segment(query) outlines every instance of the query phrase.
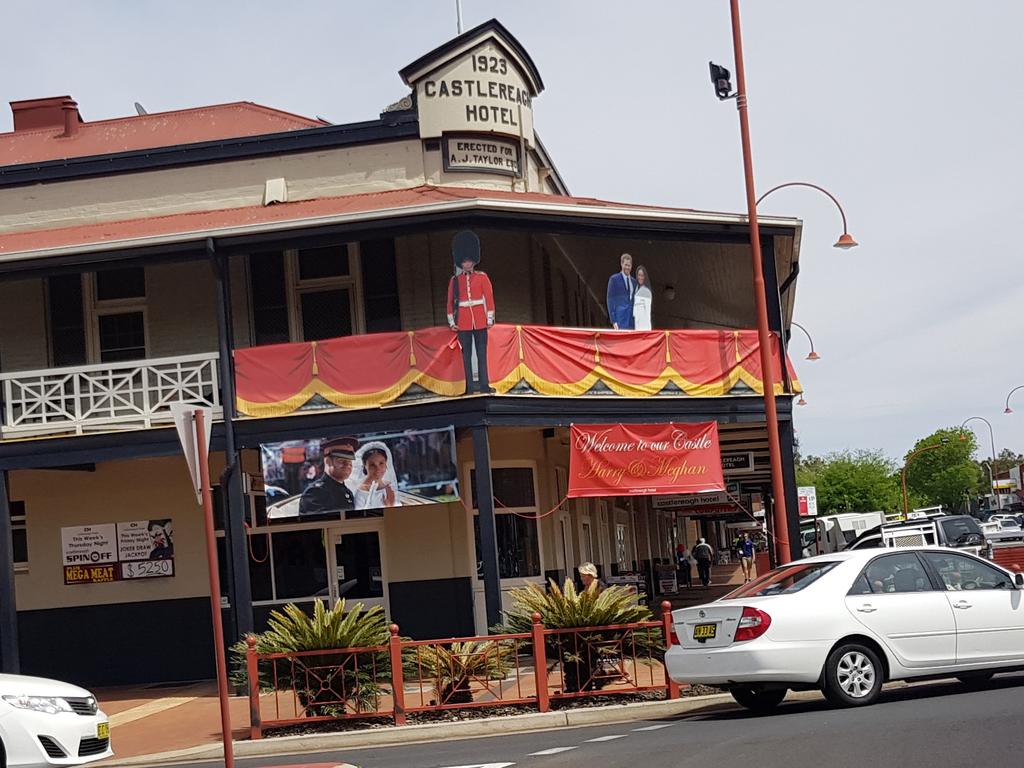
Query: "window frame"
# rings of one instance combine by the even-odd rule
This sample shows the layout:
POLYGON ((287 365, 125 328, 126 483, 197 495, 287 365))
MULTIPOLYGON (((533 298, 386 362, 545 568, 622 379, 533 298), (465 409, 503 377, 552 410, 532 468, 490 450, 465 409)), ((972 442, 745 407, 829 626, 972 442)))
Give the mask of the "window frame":
MULTIPOLYGON (((148 289, 146 267, 124 267, 143 270, 144 293, 140 296, 117 299, 98 300, 98 290, 95 271, 80 273, 84 349, 85 365, 103 364, 99 325, 101 317, 124 314, 141 314, 143 326, 143 342, 144 354, 138 360, 148 360, 152 348, 151 344, 148 311, 148 289)), ((51 321, 51 292, 48 278, 44 283, 44 294, 46 321, 46 346, 47 358, 51 367, 60 368, 75 368, 80 366, 59 366, 55 360, 54 338, 55 330, 51 321)), ((107 361, 111 364, 128 361, 107 361)))
POLYGON ((365 322, 363 301, 360 250, 358 242, 337 243, 338 249, 345 247, 349 264, 348 275, 331 277, 302 279, 300 275, 299 260, 299 248, 285 249, 282 253, 285 263, 286 295, 290 338, 294 342, 306 342, 301 307, 301 298, 303 294, 323 292, 342 289, 349 291, 352 335, 365 334, 365 322))
MULTIPOLYGON (((483 588, 483 578, 476 569, 476 565, 479 561, 476 549, 475 521, 478 517, 480 511, 473 504, 472 473, 475 469, 475 461, 463 462, 463 487, 466 495, 463 499, 467 523, 467 548, 469 561, 473 575, 473 582, 477 588, 483 588)), ((514 469, 529 468, 532 474, 534 503, 533 507, 495 507, 494 514, 496 518, 500 515, 524 514, 536 516, 540 514, 540 498, 538 482, 538 466, 536 461, 526 460, 492 460, 490 470, 510 468, 514 469)), ((539 573, 535 576, 501 578, 499 572, 499 580, 503 588, 521 585, 524 580, 544 583, 545 565, 546 561, 543 531, 540 519, 529 520, 535 527, 539 573)))
POLYGON ((16 573, 27 572, 29 569, 30 557, 28 545, 27 512, 27 504, 23 501, 9 501, 8 503, 10 512, 9 516, 12 542, 12 552, 13 568, 16 573), (26 559, 23 561, 13 560, 13 554, 16 548, 13 545, 13 540, 18 534, 19 531, 25 537, 25 547, 26 559), (21 514, 14 514, 12 505, 21 503, 21 514))
MULTIPOLYGON (((136 267, 143 270, 144 292, 141 296, 102 300, 98 298, 97 272, 83 273, 83 309, 86 321, 86 355, 91 364, 103 364, 100 328, 100 317, 141 313, 143 326, 143 355, 140 359, 148 359, 151 347, 147 307, 148 290, 146 284, 145 267, 136 267)), ((112 363, 125 361, 108 361, 112 363)))
POLYGON ((1018 589, 1013 576, 1006 572, 996 564, 952 548, 950 552, 924 551, 918 553, 933 583, 937 584, 936 590, 944 592, 957 592, 961 591, 968 592, 980 591, 1001 592, 1010 592, 1018 589), (976 587, 971 589, 951 590, 942 577, 941 572, 929 558, 929 555, 940 557, 959 557, 974 563, 976 567, 988 568, 1005 578, 1008 583, 1008 588, 988 587, 976 587))
POLYGON ((945 585, 938 581, 933 569, 929 567, 927 562, 917 550, 900 551, 901 548, 884 548, 885 551, 865 563, 851 584, 847 594, 852 595, 858 594, 887 595, 919 594, 929 592, 945 592, 945 585), (909 556, 915 559, 928 582, 930 589, 886 592, 876 592, 872 589, 871 593, 852 593, 853 586, 863 576, 870 588, 873 582, 867 575, 867 570, 884 558, 909 556))

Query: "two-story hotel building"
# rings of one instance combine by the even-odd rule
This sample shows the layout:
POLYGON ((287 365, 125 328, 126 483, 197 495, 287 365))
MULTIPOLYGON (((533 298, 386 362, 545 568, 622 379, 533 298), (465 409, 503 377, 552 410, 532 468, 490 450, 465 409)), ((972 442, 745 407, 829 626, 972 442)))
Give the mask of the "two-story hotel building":
MULTIPOLYGON (((199 679, 213 673, 204 526, 172 420, 171 405, 185 403, 211 409, 223 607, 229 640, 264 625, 269 611, 288 602, 346 599, 381 605, 407 636, 424 638, 484 633, 514 585, 572 575, 579 562, 593 561, 607 578, 631 571, 653 581, 653 565, 671 562, 675 545, 705 534, 724 544, 728 521, 754 521, 751 499, 771 499, 746 215, 573 197, 533 126, 533 104, 545 87, 529 54, 501 24, 491 20, 428 52, 399 73, 409 93, 367 122, 336 126, 245 101, 89 122, 70 96, 13 102, 14 130, 0 136, 0 658, 4 669, 103 684, 199 679), (350 435, 441 434, 452 435, 449 495, 442 501, 347 512, 328 520, 268 515, 277 502, 261 446, 350 435), (570 424, 718 422, 730 500, 662 502, 640 497, 565 500, 570 424), (446 309, 453 235, 463 229, 479 235, 483 269, 493 285, 496 325, 489 333, 490 392, 467 395, 446 309), (631 335, 610 328, 605 291, 625 252, 647 269, 652 289, 654 330, 631 335)), ((760 221, 771 325, 785 339, 793 311, 801 229, 798 219, 773 217, 760 221)), ((796 509, 790 396, 799 389, 786 365, 777 394, 789 509, 796 509)), ((320 456, 294 470, 318 476, 320 456)))

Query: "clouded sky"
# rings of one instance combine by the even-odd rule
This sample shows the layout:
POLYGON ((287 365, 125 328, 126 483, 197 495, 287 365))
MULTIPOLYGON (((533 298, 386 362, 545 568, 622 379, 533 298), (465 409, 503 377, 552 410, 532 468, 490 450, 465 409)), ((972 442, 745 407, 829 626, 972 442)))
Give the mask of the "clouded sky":
MULTIPOLYGON (((838 214, 826 199, 806 190, 783 190, 765 202, 762 212, 799 216, 805 223, 795 319, 810 330, 822 360, 804 363, 806 340, 795 336, 792 349, 809 404, 797 413, 798 436, 805 454, 849 448, 879 448, 899 458, 920 436, 978 414, 993 422, 997 447, 1024 451, 1024 389, 1014 401, 1020 413, 1003 416, 1005 394, 1024 380, 1020 336, 1024 291, 1019 180, 1024 176, 1024 109, 1020 97, 1024 3, 1008 0, 971 3, 937 0, 830 2, 810 0, 744 0, 743 18, 756 180, 760 190, 791 179, 818 182, 841 199, 860 248, 844 252, 830 248, 840 230, 838 214)), ((88 121, 132 114, 135 100, 152 112, 246 99, 339 123, 370 119, 407 92, 396 72, 456 33, 455 0, 374 0, 370 2, 83 1, 15 2, 4 3, 4 45, 0 47, 0 95, 5 101, 71 94, 88 121)), ((466 28, 496 16, 523 43, 539 67, 547 89, 534 103, 537 129, 574 194, 624 201, 734 211, 746 210, 735 106, 715 100, 706 70, 709 59, 733 68, 728 1, 463 0, 466 28)), ((11 130, 9 111, 0 115, 0 131, 11 130)))

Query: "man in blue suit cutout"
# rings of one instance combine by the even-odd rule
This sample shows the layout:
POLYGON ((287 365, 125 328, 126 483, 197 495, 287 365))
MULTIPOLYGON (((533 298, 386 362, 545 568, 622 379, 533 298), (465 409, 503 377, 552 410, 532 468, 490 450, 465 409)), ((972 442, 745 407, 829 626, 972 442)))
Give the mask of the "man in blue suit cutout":
POLYGON ((620 258, 621 271, 614 274, 609 278, 607 292, 607 307, 610 321, 614 329, 623 330, 630 330, 634 329, 633 304, 637 288, 636 280, 631 276, 632 264, 631 254, 623 253, 620 258))

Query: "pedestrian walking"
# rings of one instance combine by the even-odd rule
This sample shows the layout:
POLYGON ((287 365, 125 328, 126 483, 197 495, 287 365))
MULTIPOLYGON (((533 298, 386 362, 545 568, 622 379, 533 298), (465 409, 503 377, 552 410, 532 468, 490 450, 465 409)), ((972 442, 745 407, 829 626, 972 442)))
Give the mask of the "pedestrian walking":
POLYGON ((693 556, 696 561, 698 574, 702 585, 706 589, 710 584, 710 574, 714 553, 713 548, 708 544, 704 538, 700 538, 697 545, 693 548, 693 556))
POLYGON ((677 545, 676 558, 677 562, 678 582, 680 586, 684 585, 688 588, 692 588, 692 575, 690 553, 682 542, 677 545))
POLYGON ((738 552, 744 576, 744 583, 749 582, 752 578, 752 571, 755 548, 754 543, 751 539, 748 533, 743 533, 742 537, 739 543, 738 552))

